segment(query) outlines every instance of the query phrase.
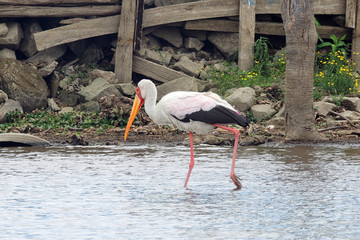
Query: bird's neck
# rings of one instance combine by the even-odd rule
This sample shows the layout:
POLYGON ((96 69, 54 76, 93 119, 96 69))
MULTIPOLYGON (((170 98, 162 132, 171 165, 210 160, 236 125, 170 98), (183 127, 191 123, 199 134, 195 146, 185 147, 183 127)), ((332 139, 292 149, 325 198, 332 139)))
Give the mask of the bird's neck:
POLYGON ((146 113, 148 114, 150 118, 154 120, 158 114, 157 111, 156 101, 157 99, 157 91, 155 85, 153 90, 152 88, 150 94, 148 93, 146 98, 144 102, 144 105, 146 113))

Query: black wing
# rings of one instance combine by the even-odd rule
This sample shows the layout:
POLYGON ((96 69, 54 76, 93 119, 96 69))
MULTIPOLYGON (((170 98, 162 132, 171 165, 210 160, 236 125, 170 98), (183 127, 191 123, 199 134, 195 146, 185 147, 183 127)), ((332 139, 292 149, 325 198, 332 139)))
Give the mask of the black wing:
POLYGON ((217 105, 217 106, 208 111, 201 110, 190 114, 184 115, 186 116, 182 119, 178 119, 175 115, 174 117, 180 121, 185 122, 190 122, 190 120, 195 121, 199 121, 204 122, 210 124, 237 124, 241 126, 246 127, 250 124, 250 120, 243 115, 223 106, 219 105, 217 105))

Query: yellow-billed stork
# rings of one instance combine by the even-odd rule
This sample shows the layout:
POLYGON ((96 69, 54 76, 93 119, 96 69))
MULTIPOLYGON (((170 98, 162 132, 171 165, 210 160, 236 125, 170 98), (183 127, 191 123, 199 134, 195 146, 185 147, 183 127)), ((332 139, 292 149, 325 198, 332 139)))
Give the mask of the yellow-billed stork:
POLYGON ((132 109, 125 132, 124 140, 126 140, 130 128, 136 115, 144 103, 146 113, 157 125, 174 125, 180 129, 189 132, 190 138, 190 142, 191 158, 187 175, 184 186, 186 188, 192 170, 194 165, 193 138, 193 133, 206 134, 210 132, 217 127, 227 130, 235 134, 235 139, 232 164, 230 176, 236 186, 235 190, 239 190, 242 186, 238 178, 234 172, 236 155, 239 138, 239 130, 224 126, 221 124, 237 124, 244 127, 249 126, 250 121, 236 110, 227 102, 218 95, 211 92, 200 93, 196 92, 178 91, 172 92, 166 95, 156 104, 157 94, 157 90, 155 85, 151 80, 143 79, 138 84, 132 109))

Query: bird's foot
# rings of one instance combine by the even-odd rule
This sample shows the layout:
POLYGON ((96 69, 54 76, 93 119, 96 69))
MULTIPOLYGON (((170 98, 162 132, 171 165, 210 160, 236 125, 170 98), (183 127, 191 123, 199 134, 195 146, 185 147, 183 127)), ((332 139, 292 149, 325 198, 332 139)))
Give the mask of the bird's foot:
POLYGON ((235 191, 242 189, 240 188, 242 188, 242 184, 240 182, 240 178, 234 174, 231 176, 231 178, 232 180, 236 186, 237 187, 232 190, 235 191))

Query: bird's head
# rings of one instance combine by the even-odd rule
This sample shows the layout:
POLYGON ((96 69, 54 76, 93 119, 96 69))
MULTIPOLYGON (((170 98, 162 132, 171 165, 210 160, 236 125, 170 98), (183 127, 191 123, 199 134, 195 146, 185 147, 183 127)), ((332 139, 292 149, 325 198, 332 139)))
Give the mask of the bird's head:
POLYGON ((133 122, 135 118, 135 117, 139 111, 144 102, 144 97, 143 99, 142 93, 139 85, 136 89, 136 92, 134 101, 128 122, 126 128, 124 136, 124 140, 126 141, 128 133, 133 122))

